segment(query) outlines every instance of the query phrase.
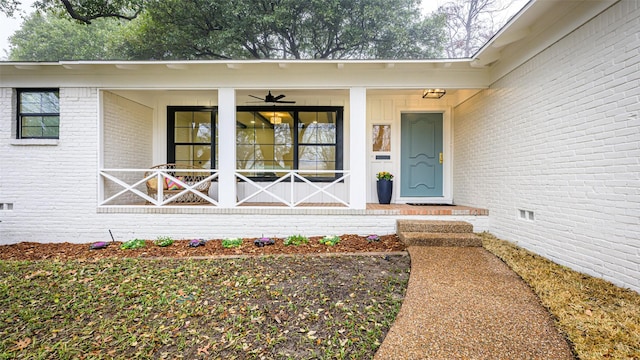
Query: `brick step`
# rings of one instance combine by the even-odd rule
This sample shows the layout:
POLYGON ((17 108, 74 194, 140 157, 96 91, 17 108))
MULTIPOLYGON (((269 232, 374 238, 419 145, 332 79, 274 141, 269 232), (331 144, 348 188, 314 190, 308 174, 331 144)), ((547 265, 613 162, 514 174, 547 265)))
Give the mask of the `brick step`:
POLYGON ((444 221, 422 220, 397 220, 397 230, 398 234, 405 232, 414 232, 437 233, 473 233, 473 225, 463 221, 444 221))
POLYGON ((438 246, 449 247, 453 246, 466 247, 478 247, 482 246, 482 241, 480 237, 473 233, 437 233, 415 232, 399 232, 398 234, 401 241, 407 246, 438 246))

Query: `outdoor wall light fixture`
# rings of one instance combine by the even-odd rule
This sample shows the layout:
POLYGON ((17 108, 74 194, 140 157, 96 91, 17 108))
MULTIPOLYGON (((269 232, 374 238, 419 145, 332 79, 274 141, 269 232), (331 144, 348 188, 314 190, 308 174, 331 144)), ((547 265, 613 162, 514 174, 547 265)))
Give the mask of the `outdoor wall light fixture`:
POLYGON ((422 98, 433 99, 439 99, 445 95, 447 90, 443 89, 425 89, 423 93, 423 94, 422 98))

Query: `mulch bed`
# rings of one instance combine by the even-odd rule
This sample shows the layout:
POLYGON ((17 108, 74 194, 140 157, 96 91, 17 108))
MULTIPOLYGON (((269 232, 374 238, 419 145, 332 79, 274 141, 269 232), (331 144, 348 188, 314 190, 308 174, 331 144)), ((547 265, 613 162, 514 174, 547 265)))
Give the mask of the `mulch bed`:
POLYGON ((45 243, 23 242, 16 244, 0 246, 0 260, 38 260, 51 259, 68 260, 81 259, 94 260, 108 258, 172 258, 195 257, 211 257, 225 255, 234 255, 238 256, 247 255, 312 254, 388 252, 404 251, 405 247, 395 234, 380 236, 380 241, 370 241, 364 236, 350 234, 340 236, 341 240, 338 244, 331 246, 321 244, 317 241, 323 237, 309 237, 308 244, 293 246, 294 245, 285 246, 282 238, 274 238, 276 244, 262 247, 254 246, 254 238, 246 238, 240 247, 232 248, 223 248, 221 239, 215 239, 207 240, 205 246, 189 247, 189 240, 177 240, 170 246, 162 247, 155 245, 153 240, 145 240, 145 248, 122 250, 119 246, 123 243, 117 241, 112 243, 106 248, 98 250, 89 250, 89 244, 61 243, 45 243))

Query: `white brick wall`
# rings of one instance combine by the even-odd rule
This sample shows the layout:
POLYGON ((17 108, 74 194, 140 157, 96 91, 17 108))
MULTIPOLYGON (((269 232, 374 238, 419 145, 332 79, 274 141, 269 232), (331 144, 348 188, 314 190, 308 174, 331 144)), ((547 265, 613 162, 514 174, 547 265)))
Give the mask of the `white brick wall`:
POLYGON ((62 88, 60 92, 60 138, 56 145, 45 146, 37 145, 21 145, 28 142, 14 140, 15 136, 10 129, 15 121, 15 100, 11 89, 2 89, 0 101, 0 126, 2 130, 0 134, 0 149, 2 153, 0 203, 13 203, 13 210, 0 212, 0 243, 27 241, 71 241, 86 233, 93 232, 92 223, 86 220, 88 214, 95 213, 97 148, 96 144, 97 124, 97 93, 95 89, 83 88, 62 88), (72 226, 68 224, 69 219, 78 219, 72 226))
MULTIPOLYGON (((178 238, 218 238, 236 236, 285 236, 297 233, 309 235, 342 234, 352 233, 364 235, 372 233, 385 234, 395 233, 395 216, 387 216, 331 214, 331 210, 313 212, 306 215, 297 216, 287 213, 272 214, 263 210, 252 213, 216 213, 212 211, 190 209, 166 214, 166 209, 106 210, 97 208, 98 134, 98 90, 86 88, 60 88, 61 118, 60 140, 57 145, 15 146, 16 140, 12 140, 11 127, 15 120, 13 90, 4 88, 0 92, 0 158, 0 203, 13 203, 13 209, 0 211, 0 245, 22 241, 87 243, 99 240, 108 240, 111 229, 117 240, 128 240, 136 237, 152 239, 160 235, 178 238)), ((105 165, 139 167, 150 166, 146 161, 151 158, 151 141, 145 134, 151 133, 150 109, 111 93, 105 92, 103 96, 105 147, 105 165)), ((487 230, 487 217, 475 217, 471 219, 478 231, 487 230)), ((456 221, 461 217, 445 217, 456 221)))
POLYGON ((487 90, 454 110, 455 149, 454 198, 456 202, 490 208, 490 230, 498 236, 515 242, 557 262, 640 292, 640 36, 640 2, 622 1, 500 80, 487 90), (535 221, 527 221, 519 219, 518 209, 534 211, 535 221))
MULTIPOLYGON (((153 136, 154 132, 153 123, 153 109, 105 90, 102 97, 103 103, 103 153, 104 169, 146 169, 152 166, 153 152, 153 136)), ((132 172, 109 173, 130 184, 134 183, 144 177, 144 173, 132 172)), ((118 204, 133 204, 141 202, 141 198, 131 192, 117 197, 118 204)), ((105 181, 104 188, 105 200, 120 191, 122 187, 112 182, 105 181)), ((142 185, 137 188, 146 194, 146 187, 142 185)))
POLYGON ((105 91, 103 95, 104 139, 104 168, 147 168, 153 165, 152 161, 153 151, 153 109, 112 93, 105 91))
MULTIPOLYGON (((176 239, 240 237, 256 237, 265 236, 284 237, 294 234, 313 236, 336 234, 356 234, 360 235, 377 234, 394 234, 396 230, 396 219, 424 218, 425 217, 409 216, 400 217, 385 215, 334 215, 319 213, 303 215, 268 214, 261 213, 251 214, 226 213, 210 214, 189 213, 185 214, 166 213, 146 214, 117 213, 113 214, 102 214, 102 221, 96 225, 90 241, 109 239, 108 229, 111 229, 116 239, 121 241, 136 238, 154 239, 158 236, 170 236, 176 239)), ((455 216, 431 216, 432 220, 461 220, 468 221, 474 225, 474 231, 483 231, 488 229, 488 218, 484 216, 471 217, 455 216)))

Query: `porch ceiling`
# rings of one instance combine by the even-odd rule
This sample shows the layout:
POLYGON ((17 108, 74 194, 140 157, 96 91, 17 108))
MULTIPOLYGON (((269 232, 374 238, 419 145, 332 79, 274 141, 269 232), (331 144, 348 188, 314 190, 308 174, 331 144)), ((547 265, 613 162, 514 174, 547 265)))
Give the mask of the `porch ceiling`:
MULTIPOLYGON (((244 89, 236 90, 236 104, 240 106, 250 106, 273 105, 269 103, 260 102, 248 95, 264 96, 270 90, 273 95, 286 94, 285 100, 316 99, 319 103, 328 104, 338 98, 348 99, 349 91, 345 89, 294 89, 272 88, 258 88, 250 90, 244 89)), ((137 90, 117 89, 105 89, 150 107, 155 107, 156 99, 165 95, 172 97, 183 95, 193 98, 217 98, 216 90, 183 90, 161 89, 141 89, 137 90)), ((463 102, 483 89, 455 89, 447 88, 446 96, 441 99, 426 99, 422 100, 426 105, 435 106, 455 106, 463 102)), ((421 98, 424 88, 414 89, 401 88, 393 89, 377 89, 367 89, 367 97, 383 97, 388 99, 399 98, 421 98)), ((304 105, 302 102, 294 105, 304 105)))

